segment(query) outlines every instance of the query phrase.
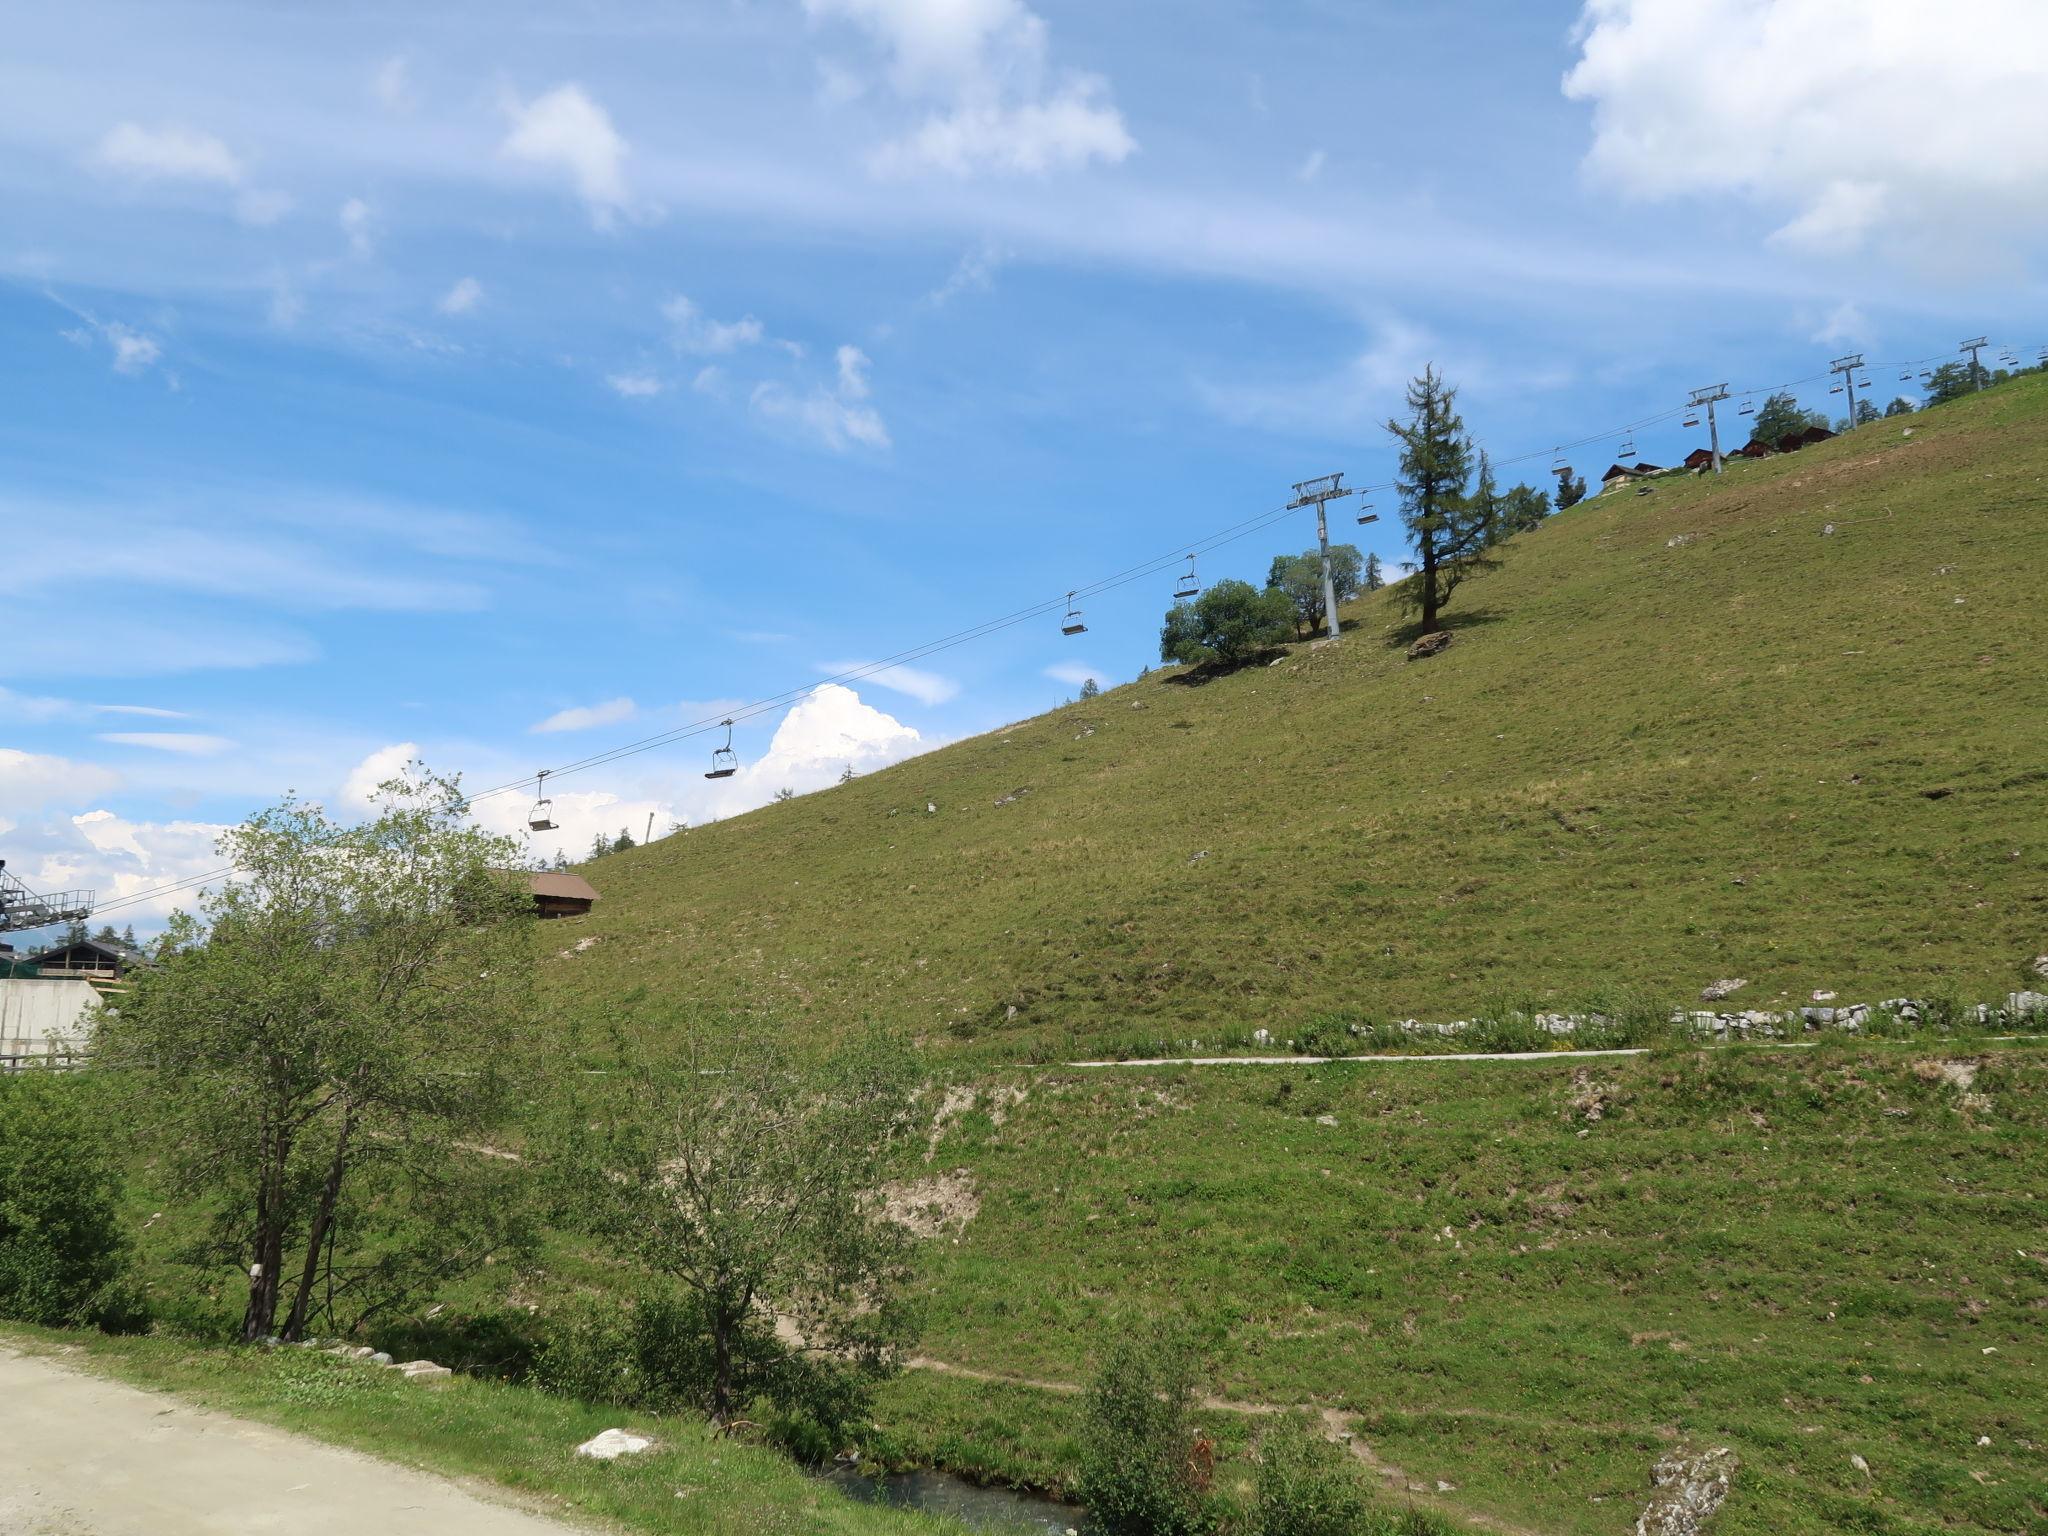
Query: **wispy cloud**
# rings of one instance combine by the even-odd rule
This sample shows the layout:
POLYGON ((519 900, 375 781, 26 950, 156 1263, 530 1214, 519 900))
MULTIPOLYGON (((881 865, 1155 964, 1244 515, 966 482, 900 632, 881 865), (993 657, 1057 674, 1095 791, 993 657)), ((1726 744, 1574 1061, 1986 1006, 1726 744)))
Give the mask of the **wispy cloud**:
POLYGON ((831 388, 819 386, 800 393, 777 381, 764 381, 756 386, 750 398, 756 413, 770 422, 791 425, 824 446, 839 452, 856 444, 881 450, 891 446, 890 434, 878 411, 866 403, 871 391, 866 354, 858 347, 843 344, 835 353, 836 381, 831 388))
POLYGON ((564 708, 529 727, 530 733, 541 734, 579 731, 622 722, 632 718, 639 712, 633 699, 622 696, 599 704, 564 708))
MULTIPOLYGON (((902 665, 894 665, 863 673, 854 686, 876 685, 915 699, 926 705, 940 705, 959 695, 961 686, 953 679, 933 672, 902 665)), ((873 663, 857 660, 817 662, 814 670, 827 677, 837 677, 869 667, 873 663)))
POLYGON ((440 313, 447 315, 462 315, 473 311, 482 299, 483 291, 480 283, 474 276, 463 276, 457 280, 438 302, 436 306, 440 313))
POLYGON ((152 706, 87 702, 57 697, 26 695, 0 687, 0 718, 36 723, 85 720, 107 715, 169 719, 189 718, 185 712, 152 706))
POLYGON ((661 393, 664 387, 662 379, 651 372, 635 371, 607 375, 606 383, 617 394, 626 398, 647 398, 661 393))
POLYGON ((670 328, 671 345, 679 352, 699 356, 715 356, 729 354, 741 347, 761 342, 764 334, 762 323, 750 314, 731 322, 716 321, 705 315, 693 300, 677 293, 664 301, 659 309, 670 328))
POLYGON ((1105 675, 1101 670, 1084 663, 1074 662, 1061 662, 1044 668, 1044 676, 1077 688, 1091 679, 1100 683, 1105 675))
POLYGON ((213 756, 234 747, 236 743, 227 738, 211 734, 164 732, 100 732, 98 739, 106 742, 187 756, 213 756))

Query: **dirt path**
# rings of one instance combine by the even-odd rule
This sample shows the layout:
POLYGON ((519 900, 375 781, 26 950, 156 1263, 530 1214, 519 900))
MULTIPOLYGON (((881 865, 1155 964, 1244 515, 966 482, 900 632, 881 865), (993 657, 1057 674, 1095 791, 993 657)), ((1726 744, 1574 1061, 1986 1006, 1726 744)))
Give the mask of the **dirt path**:
POLYGON ((499 1504, 446 1480, 80 1372, 0 1346, 0 1531, 12 1536, 390 1536, 568 1536, 576 1528, 499 1504))
MULTIPOLYGON (((1388 1489, 1447 1519, 1501 1536, 1541 1536, 1538 1532, 1483 1512, 1456 1505, 1395 1464, 1377 1455, 1356 1430, 1357 1416, 1329 1407, 1315 1410, 1329 1438, 1345 1447, 1351 1456, 1384 1482, 1388 1489)), ((920 1355, 906 1361, 907 1368, 983 1382, 1021 1386, 1064 1395, 1079 1394, 1083 1389, 1079 1384, 989 1371, 920 1355)), ((1292 1411, 1288 1405, 1237 1400, 1204 1394, 1198 1401, 1202 1409, 1251 1416, 1270 1416, 1292 1411)))

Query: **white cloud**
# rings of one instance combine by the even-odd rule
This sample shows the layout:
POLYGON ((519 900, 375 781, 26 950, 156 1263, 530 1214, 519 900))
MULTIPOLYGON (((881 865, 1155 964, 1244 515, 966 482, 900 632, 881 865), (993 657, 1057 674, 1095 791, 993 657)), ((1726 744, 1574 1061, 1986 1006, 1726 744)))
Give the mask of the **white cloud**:
POLYGON ((106 742, 189 756, 212 756, 236 746, 232 740, 215 735, 196 733, 164 732, 111 732, 99 734, 99 739, 106 742))
POLYGON ((1224 383, 1197 381, 1197 390, 1208 406, 1228 421, 1275 430, 1315 432, 1351 431, 1385 419, 1391 399, 1431 361, 1454 364, 1448 372, 1467 383, 1480 372, 1476 363, 1460 363, 1439 357, 1440 345, 1429 331, 1395 316, 1376 323, 1368 344, 1333 375, 1264 379, 1234 376, 1224 383))
POLYGON ((115 371, 130 376, 139 375, 161 359, 161 346, 154 338, 118 323, 111 323, 101 329, 113 353, 112 365, 115 371))
POLYGON ((605 382, 613 391, 625 398, 641 398, 650 397, 660 393, 664 387, 663 380, 648 371, 608 374, 605 382))
POLYGON ((992 287, 995 273, 1006 258, 1006 253, 992 241, 985 241, 963 254, 945 281, 925 296, 924 303, 931 307, 942 307, 963 294, 987 291, 992 287))
POLYGON ((343 807, 358 811, 370 811, 373 807, 377 788, 384 783, 402 776, 408 764, 422 758, 419 744, 408 741, 385 746, 367 755, 344 778, 338 796, 343 807))
POLYGON ((481 284, 472 276, 463 276, 455 282, 437 303, 437 309, 445 315, 458 315, 470 312, 477 306, 482 297, 481 284))
POLYGON ((596 705, 566 708, 547 717, 528 728, 533 733, 549 733, 585 730, 634 718, 638 707, 630 697, 619 697, 596 705))
POLYGON ((236 189, 232 212, 241 223, 259 227, 274 224, 290 210, 293 200, 283 191, 246 186, 246 167, 219 137, 174 124, 154 129, 123 121, 103 135, 93 159, 102 169, 143 181, 155 180, 207 184, 236 189))
POLYGON ((724 375, 717 365, 704 365, 692 379, 691 386, 696 392, 716 396, 723 395, 724 375))
POLYGON ((235 217, 243 224, 265 228, 277 222, 293 207, 293 200, 289 194, 275 189, 248 188, 237 194, 234 206, 235 217))
MULTIPOLYGON (((960 686, 955 680, 939 674, 903 665, 893 665, 866 672, 858 681, 874 684, 908 696, 928 705, 943 704, 960 694, 960 686)), ((814 670, 829 676, 841 676, 871 667, 874 663, 858 660, 818 662, 814 670)))
POLYGON ((660 312, 669 325, 671 343, 678 352, 691 355, 710 356, 730 354, 740 347, 761 342, 764 334, 762 323, 749 314, 737 321, 723 322, 710 319, 685 295, 673 295, 661 304, 660 312))
POLYGON ((55 697, 24 695, 0 686, 0 718, 39 723, 90 719, 103 714, 169 719, 187 718, 184 712, 144 705, 90 703, 55 697))
POLYGON ((932 169, 964 177, 987 171, 1038 174, 1100 160, 1114 165, 1136 148, 1102 78, 1072 71, 1050 78, 1046 22, 1020 0, 804 0, 812 20, 839 19, 861 27, 886 56, 890 85, 904 100, 935 103, 920 126, 876 152, 872 166, 882 174, 905 174, 932 169))
POLYGON ((777 791, 785 788, 802 793, 831 786, 849 766, 860 775, 928 750, 935 744, 884 712, 864 703, 852 688, 824 683, 788 711, 778 726, 764 754, 750 761, 743 755, 739 771, 732 779, 710 782, 687 797, 699 814, 731 815, 769 803, 777 791))
POLYGON ((374 217, 368 204, 360 197, 350 197, 342 203, 338 215, 338 221, 349 242, 352 253, 358 257, 365 257, 372 253, 375 244, 374 217))
POLYGON ((1814 342, 1832 346, 1848 344, 1868 344, 1873 334, 1867 317, 1855 303, 1846 301, 1834 307, 1810 335, 1814 342))
POLYGON ((609 114, 576 83, 566 83, 528 102, 510 101, 506 107, 513 124, 500 149, 504 155, 538 168, 567 175, 588 207, 594 226, 602 230, 611 228, 629 199, 624 166, 630 147, 613 126, 609 114))
POLYGON ((410 65, 406 55, 398 54, 385 59, 378 65, 371 78, 371 90, 376 99, 390 112, 405 113, 415 108, 416 100, 410 74, 410 65))
POLYGON ((1099 685, 1105 675, 1101 670, 1082 663, 1064 662, 1045 667, 1044 676, 1077 688, 1089 680, 1096 680, 1099 685))
POLYGON ((112 771, 98 765, 10 748, 0 748, 0 802, 12 812, 30 811, 48 803, 66 801, 106 793, 119 785, 120 777, 112 771))
POLYGON ((1327 163, 1327 155, 1325 149, 1317 148, 1309 153, 1295 172, 1295 180, 1305 184, 1312 183, 1319 179, 1327 163))
POLYGON ((1837 254, 1880 236, 1931 248, 1959 227, 2007 229, 2016 218, 2038 223, 2048 204, 2048 9, 2034 0, 1974 0, 1957 8, 1894 0, 1587 0, 1578 28, 1582 56, 1563 81, 1566 95, 1592 104, 1595 133, 1587 164, 1596 175, 1630 193, 1655 198, 1716 192, 1740 194, 1792 215, 1773 238, 1788 246, 1837 254))
POLYGON ((835 379, 832 387, 812 386, 800 392, 778 381, 763 381, 754 387, 749 401, 757 415, 771 423, 792 427, 836 452, 857 444, 878 449, 891 447, 891 438, 879 413, 866 402, 872 391, 867 354, 849 343, 835 349, 835 379))
POLYGON ((96 158, 102 167, 139 177, 212 182, 230 186, 239 185, 244 175, 242 164, 223 141, 212 135, 174 125, 153 129, 124 121, 108 131, 99 144, 96 158))

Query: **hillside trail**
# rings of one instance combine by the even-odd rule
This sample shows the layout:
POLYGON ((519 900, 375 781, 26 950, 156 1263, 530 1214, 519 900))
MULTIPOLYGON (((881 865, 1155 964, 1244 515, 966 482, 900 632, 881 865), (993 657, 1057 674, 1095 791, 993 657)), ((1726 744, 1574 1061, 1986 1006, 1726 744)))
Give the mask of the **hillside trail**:
MULTIPOLYGON (((1545 1536, 1541 1532, 1459 1504, 1376 1453, 1358 1431, 1359 1416, 1333 1407, 1314 1409, 1327 1436, 1394 1492, 1405 1495, 1419 1506, 1464 1525, 1504 1536, 1545 1536)), ((1077 1395, 1085 1390, 1081 1384, 984 1370, 919 1354, 905 1362, 907 1368, 991 1384, 1020 1386, 1063 1395, 1077 1395)), ((1304 1406, 1258 1402, 1204 1394, 1196 1399, 1200 1409, 1252 1417, 1271 1417, 1297 1411, 1304 1406)), ((1455 1417, 1485 1417, 1449 1410, 1455 1417)))

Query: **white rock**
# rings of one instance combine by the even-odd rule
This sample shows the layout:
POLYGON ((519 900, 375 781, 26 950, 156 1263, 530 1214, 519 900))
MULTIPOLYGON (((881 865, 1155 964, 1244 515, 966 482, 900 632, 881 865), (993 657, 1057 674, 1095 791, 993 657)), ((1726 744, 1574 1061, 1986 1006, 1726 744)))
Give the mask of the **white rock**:
POLYGON ((607 1461, 626 1455, 643 1453, 652 1446, 652 1440, 618 1428, 612 1428, 577 1446, 575 1452, 578 1456, 607 1461))
POLYGON ((1851 1463, 1855 1470, 1867 1476, 1871 1471, 1866 1459, 1859 1454, 1852 1454, 1850 1458, 1851 1463))
POLYGON ((1316 1124, 1335 1128, 1338 1124, 1337 1118, 1329 1113, 1316 1116, 1316 1124))
POLYGON ((397 1368, 408 1380, 431 1381, 445 1380, 453 1376, 450 1368, 425 1359, 402 1363, 397 1368))

